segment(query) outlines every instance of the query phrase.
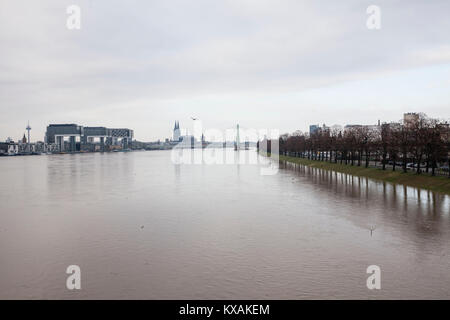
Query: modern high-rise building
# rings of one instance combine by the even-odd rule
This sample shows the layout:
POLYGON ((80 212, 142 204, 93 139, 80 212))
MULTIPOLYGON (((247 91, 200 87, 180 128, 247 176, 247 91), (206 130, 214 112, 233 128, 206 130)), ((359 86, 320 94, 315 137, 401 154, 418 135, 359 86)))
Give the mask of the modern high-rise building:
POLYGON ((315 133, 316 133, 319 128, 319 125, 310 125, 309 128, 309 134, 311 135, 315 133))
POLYGON ((125 128, 88 127, 80 126, 76 124, 50 124, 47 128, 45 139, 46 143, 51 144, 57 144, 57 151, 79 151, 83 149, 86 151, 104 151, 107 145, 110 149, 113 146, 120 146, 124 149, 128 149, 130 147, 134 134, 133 130, 125 128), (99 141, 98 148, 91 148, 94 143, 99 141), (68 144, 65 138, 68 138, 68 144))

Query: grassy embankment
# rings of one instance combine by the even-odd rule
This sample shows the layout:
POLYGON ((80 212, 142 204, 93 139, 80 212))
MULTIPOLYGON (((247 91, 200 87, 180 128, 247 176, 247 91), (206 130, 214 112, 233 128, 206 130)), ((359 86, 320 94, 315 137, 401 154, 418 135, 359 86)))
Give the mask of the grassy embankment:
POLYGON ((421 188, 446 194, 450 195, 450 179, 445 176, 430 176, 427 174, 418 175, 412 172, 402 173, 401 168, 397 168, 395 172, 390 169, 383 170, 376 168, 365 168, 363 162, 359 168, 356 164, 354 166, 337 164, 323 161, 310 160, 306 159, 280 155, 280 160, 304 165, 312 167, 344 173, 388 182, 397 184, 401 184, 413 187, 421 188))

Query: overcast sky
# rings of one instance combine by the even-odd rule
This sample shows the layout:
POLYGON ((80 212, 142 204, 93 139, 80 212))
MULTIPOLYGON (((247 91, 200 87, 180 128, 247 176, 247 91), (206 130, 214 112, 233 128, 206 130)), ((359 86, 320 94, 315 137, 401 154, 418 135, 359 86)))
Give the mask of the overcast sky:
POLYGON ((413 1, 387 0, 308 1, 256 0, 217 1, 205 0, 180 1, 48 0, 0 0, 0 141, 9 136, 16 140, 22 136, 28 119, 32 128, 32 140, 42 140, 48 123, 76 123, 87 126, 129 127, 135 130, 135 139, 146 141, 171 137, 174 121, 179 120, 182 128, 192 128, 191 115, 200 118, 206 128, 227 129, 239 122, 243 128, 275 128, 283 132, 306 131, 310 123, 324 123, 328 125, 354 123, 373 124, 377 122, 399 120, 404 112, 420 111, 435 117, 450 119, 450 0, 413 1), (66 7, 73 3, 81 8, 81 30, 68 30, 66 7), (381 7, 381 30, 369 30, 366 25, 368 6, 373 4, 381 7))

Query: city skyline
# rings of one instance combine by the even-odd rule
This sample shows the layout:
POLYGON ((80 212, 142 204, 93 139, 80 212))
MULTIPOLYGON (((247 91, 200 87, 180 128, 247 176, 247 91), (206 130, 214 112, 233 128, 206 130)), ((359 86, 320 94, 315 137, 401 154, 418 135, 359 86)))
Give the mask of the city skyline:
MULTIPOLYGON (((0 5, 0 213, 0 300, 29 300, 114 301, 115 307, 98 306, 101 311, 135 313, 137 308, 119 307, 119 300, 143 301, 150 316, 165 319, 290 318, 304 315, 305 300, 317 314, 319 300, 336 301, 330 311, 354 312, 353 301, 396 300, 450 300, 450 41, 450 1, 337 0, 193 0, 149 1, 135 0, 1 0, 0 5)), ((403 314, 416 311, 399 304, 403 314)))
MULTIPOLYGON (((403 112, 402 115, 395 120, 382 121, 379 119, 371 123, 360 123, 352 122, 350 118, 347 123, 326 123, 322 121, 313 124, 313 123, 308 124, 306 128, 298 128, 292 131, 280 131, 280 134, 291 134, 299 131, 303 133, 311 133, 312 127, 316 127, 319 128, 324 126, 329 127, 341 128, 343 130, 347 126, 361 125, 366 126, 378 126, 382 123, 393 123, 403 121, 406 114, 423 114, 428 115, 423 112, 403 112)), ((27 134, 27 143, 41 142, 45 142, 46 138, 46 131, 44 131, 44 135, 41 140, 38 136, 33 139, 32 134, 30 140, 30 134, 27 129, 31 130, 29 121, 27 121, 27 126, 22 135, 24 138, 27 134)), ((180 120, 175 120, 175 126, 178 131, 178 136, 187 135, 192 135, 194 130, 186 126, 180 126, 180 120)), ((173 122, 170 134, 167 136, 161 137, 155 140, 148 141, 137 139, 134 140, 145 142, 162 141, 166 139, 170 140, 174 140, 174 133, 173 122)), ((22 138, 15 138, 11 136, 7 136, 4 140, 0 139, 0 141, 13 140, 11 141, 19 142, 22 138)), ((77 125, 72 121, 68 121, 64 123, 58 123, 57 125, 77 125)), ((236 129, 230 126, 223 130, 225 133, 225 130, 236 129)), ((201 129, 213 129, 206 126, 201 129)), ((49 125, 55 125, 50 123, 45 126, 47 129, 49 125)), ((86 127, 99 127, 96 125, 92 126, 83 126, 86 127)), ((246 127, 245 129, 258 129, 256 128, 250 128, 246 127)), ((436 117, 439 119, 444 119, 441 117, 436 117)), ((207 141, 209 137, 205 135, 207 141)), ((194 120, 200 120, 199 118, 194 120)))
POLYGON ((151 141, 170 137, 172 119, 179 119, 188 128, 189 117, 195 115, 201 118, 205 126, 224 130, 238 123, 253 128, 276 128, 281 132, 306 131, 311 123, 343 124, 352 116, 356 123, 370 124, 376 121, 398 121, 404 112, 423 112, 432 117, 450 118, 450 49, 448 41, 450 3, 443 1, 428 3, 413 1, 402 5, 388 1, 378 1, 382 15, 381 30, 369 30, 366 26, 368 2, 349 1, 344 4, 325 0, 319 4, 287 1, 274 6, 269 1, 212 4, 205 1, 189 4, 181 2, 169 6, 159 3, 133 5, 117 2, 79 1, 82 22, 80 31, 66 29, 67 4, 51 1, 32 3, 18 2, 1 4, 0 41, 4 49, 0 54, 0 85, 1 113, 6 120, 0 128, 1 139, 22 137, 28 119, 33 128, 31 139, 44 136, 45 126, 50 123, 83 123, 90 126, 100 122, 109 127, 133 127, 138 140, 151 141), (412 24, 414 16, 419 16, 422 24, 412 24))

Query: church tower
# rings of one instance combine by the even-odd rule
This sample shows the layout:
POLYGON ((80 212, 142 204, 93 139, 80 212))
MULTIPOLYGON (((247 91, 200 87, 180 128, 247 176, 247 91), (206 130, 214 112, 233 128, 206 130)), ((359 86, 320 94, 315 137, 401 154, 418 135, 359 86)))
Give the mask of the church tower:
POLYGON ((180 131, 179 122, 177 121, 175 121, 175 125, 173 131, 173 141, 177 142, 179 141, 181 136, 180 131))

